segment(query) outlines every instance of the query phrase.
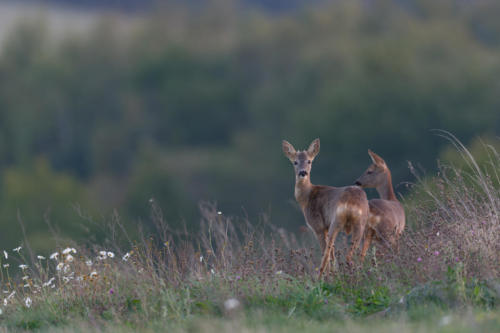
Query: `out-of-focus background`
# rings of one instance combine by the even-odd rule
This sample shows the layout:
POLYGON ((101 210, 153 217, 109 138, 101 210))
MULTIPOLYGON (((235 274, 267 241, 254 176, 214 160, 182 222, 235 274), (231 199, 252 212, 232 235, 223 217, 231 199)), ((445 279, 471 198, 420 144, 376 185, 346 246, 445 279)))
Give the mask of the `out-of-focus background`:
POLYGON ((254 222, 264 213, 276 224, 297 232, 304 220, 293 198, 294 177, 291 165, 281 152, 281 139, 286 139, 302 150, 316 137, 321 137, 321 152, 313 166, 312 182, 339 186, 351 184, 369 164, 368 147, 383 156, 392 170, 397 193, 409 193, 403 183, 414 180, 408 171, 407 160, 432 174, 438 158, 454 159, 447 141, 433 134, 432 129, 447 129, 472 148, 480 146, 478 137, 494 142, 500 130, 500 5, 499 1, 369 0, 329 1, 293 0, 192 1, 96 0, 0 1, 0 243, 4 249, 17 246, 23 237, 19 220, 23 222, 31 246, 41 252, 54 247, 51 231, 72 239, 104 239, 100 225, 116 217, 133 236, 138 224, 150 227, 150 199, 154 199, 174 229, 184 223, 194 230, 199 222, 198 204, 201 200, 216 201, 224 215, 248 216, 254 222))

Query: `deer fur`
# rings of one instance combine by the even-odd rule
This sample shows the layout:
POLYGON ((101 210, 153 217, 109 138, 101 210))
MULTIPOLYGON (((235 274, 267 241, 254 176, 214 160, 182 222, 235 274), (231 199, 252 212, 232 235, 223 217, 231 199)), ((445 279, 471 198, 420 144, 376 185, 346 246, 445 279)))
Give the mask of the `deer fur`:
POLYGON ((361 176, 356 180, 355 184, 364 188, 376 188, 380 198, 369 200, 369 215, 367 227, 365 232, 361 257, 363 260, 373 239, 387 248, 396 249, 398 240, 404 230, 405 224, 405 213, 402 204, 398 201, 393 189, 391 172, 382 158, 370 150, 367 151, 373 162, 361 176))
POLYGON ((334 246, 337 235, 342 231, 347 234, 352 234, 351 245, 345 260, 351 264, 354 251, 359 247, 367 223, 369 208, 366 193, 358 186, 337 187, 318 185, 313 185, 310 180, 312 162, 319 152, 320 146, 320 139, 315 139, 306 151, 298 151, 288 142, 283 140, 282 145, 283 151, 294 166, 295 174, 295 197, 303 213, 307 224, 314 232, 320 244, 322 255, 319 277, 321 277, 327 265, 329 265, 331 259, 335 260, 334 246))

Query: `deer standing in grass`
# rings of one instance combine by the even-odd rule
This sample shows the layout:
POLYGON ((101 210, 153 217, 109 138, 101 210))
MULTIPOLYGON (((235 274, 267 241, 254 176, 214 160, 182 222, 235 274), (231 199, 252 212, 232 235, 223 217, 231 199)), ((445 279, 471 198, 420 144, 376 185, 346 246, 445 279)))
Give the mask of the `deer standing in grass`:
POLYGON ((368 151, 373 163, 367 169, 355 182, 355 184, 364 188, 376 188, 380 198, 369 200, 369 214, 368 223, 365 232, 361 257, 363 260, 368 250, 371 242, 375 240, 388 248, 396 249, 398 240, 404 229, 405 223, 405 214, 403 206, 397 199, 393 189, 391 173, 385 162, 381 157, 369 150, 368 151))
POLYGON ((358 248, 364 232, 368 217, 369 208, 366 194, 359 186, 336 187, 317 185, 313 185, 310 180, 312 162, 319 152, 321 142, 317 139, 312 142, 306 151, 298 151, 288 142, 283 140, 282 145, 283 151, 294 166, 295 174, 295 197, 301 208, 307 224, 314 232, 320 244, 322 252, 322 259, 319 274, 320 279, 331 259, 335 261, 334 244, 338 233, 342 231, 348 234, 352 234, 351 245, 345 260, 351 265, 354 251, 358 248))

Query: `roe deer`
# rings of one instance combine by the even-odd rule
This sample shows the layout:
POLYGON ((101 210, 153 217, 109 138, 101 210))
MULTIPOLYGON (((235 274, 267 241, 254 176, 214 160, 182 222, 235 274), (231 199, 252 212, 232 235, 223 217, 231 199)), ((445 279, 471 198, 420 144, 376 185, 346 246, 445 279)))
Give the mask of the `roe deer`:
POLYGON ((361 259, 363 260, 372 240, 374 239, 389 248, 396 248, 398 240, 404 229, 405 223, 405 214, 403 206, 397 199, 392 186, 392 180, 390 171, 385 162, 381 157, 369 150, 368 151, 373 163, 368 168, 355 182, 355 184, 364 188, 376 188, 380 198, 369 200, 369 210, 370 210, 368 222, 365 232, 361 255, 361 259))
POLYGON ((320 279, 327 264, 329 265, 331 257, 335 261, 334 242, 339 232, 343 231, 347 234, 352 233, 351 246, 345 260, 351 265, 353 252, 358 248, 364 232, 368 217, 369 208, 366 194, 359 186, 336 187, 313 185, 310 180, 312 162, 319 152, 321 142, 316 138, 306 151, 298 151, 288 142, 283 140, 282 144, 283 152, 294 165, 295 173, 295 197, 301 208, 307 224, 314 232, 320 244, 322 252, 322 259, 319 274, 320 279))

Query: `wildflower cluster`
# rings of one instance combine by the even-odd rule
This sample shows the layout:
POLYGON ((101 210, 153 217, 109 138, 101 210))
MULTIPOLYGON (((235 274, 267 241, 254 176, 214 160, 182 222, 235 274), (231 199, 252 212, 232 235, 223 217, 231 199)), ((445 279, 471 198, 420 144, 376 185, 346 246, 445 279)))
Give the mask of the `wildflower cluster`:
MULTIPOLYGON (((103 250, 99 251, 94 255, 87 253, 80 255, 78 250, 72 246, 54 252, 49 255, 47 260, 45 255, 36 255, 36 262, 31 265, 27 264, 23 256, 22 245, 12 250, 15 256, 10 256, 8 250, 3 250, 3 258, 1 274, 2 279, 1 284, 3 288, 3 296, 0 307, 0 315, 3 315, 16 305, 21 305, 28 309, 34 306, 41 297, 46 297, 48 293, 67 292, 82 292, 90 288, 96 292, 106 287, 109 294, 115 294, 115 288, 106 286, 114 282, 105 277, 114 268, 105 265, 103 261, 115 260, 115 252, 103 250), (24 263, 17 265, 18 269, 14 272, 9 272, 10 265, 9 260, 17 260, 21 259, 24 263), (105 286, 99 284, 107 279, 105 286), (98 277, 103 276, 102 282, 98 277), (16 276, 20 276, 18 283, 16 276)), ((121 262, 128 262, 132 257, 132 251, 123 254, 121 262)))

